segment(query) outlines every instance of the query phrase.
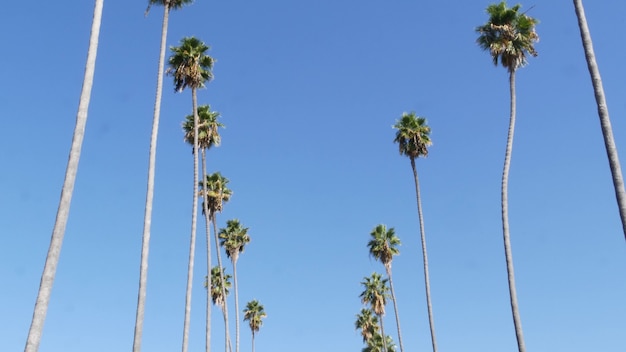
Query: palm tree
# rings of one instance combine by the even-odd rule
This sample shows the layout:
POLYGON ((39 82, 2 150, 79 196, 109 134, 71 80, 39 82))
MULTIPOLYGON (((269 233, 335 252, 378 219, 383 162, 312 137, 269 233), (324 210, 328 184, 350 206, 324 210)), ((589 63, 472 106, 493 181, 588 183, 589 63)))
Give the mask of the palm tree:
MULTIPOLYGON (((206 276, 204 286, 209 290, 212 303, 218 306, 222 310, 225 327, 228 325, 226 301, 226 298, 230 291, 231 283, 231 275, 226 274, 223 267, 216 266, 211 269, 210 276, 206 276)), ((226 334, 225 338, 226 350, 230 347, 228 338, 228 334, 226 334)))
POLYGON ((147 188, 142 241, 139 287, 133 346, 133 352, 139 352, 141 349, 141 339, 142 337, 146 295, 150 231, 152 218, 152 208, 153 202, 157 139, 160 115, 166 43, 169 15, 170 9, 178 9, 192 2, 192 0, 149 0, 146 15, 152 5, 164 5, 164 15, 162 25, 160 50, 157 77, 156 99, 155 100, 152 129, 150 144, 147 188))
POLYGON ((614 187, 625 238, 626 238, 626 193, 620 164, 616 145, 614 139, 602 82, 598 66, 596 60, 591 37, 587 23, 582 0, 574 0, 574 3, 586 59, 591 78, 596 100, 598 112, 606 150, 612 175, 614 187))
POLYGON ((248 321, 252 334, 252 352, 254 352, 255 348, 254 339, 256 331, 257 333, 264 322, 261 320, 267 316, 264 310, 263 304, 262 306, 257 299, 252 301, 248 302, 244 311, 244 321, 248 321))
POLYGON ((235 351, 239 352, 239 316, 238 293, 237 267, 236 265, 240 253, 244 251, 246 244, 250 242, 250 237, 248 234, 248 228, 243 227, 238 219, 227 220, 227 227, 220 229, 219 238, 221 239, 220 244, 225 250, 227 255, 231 260, 233 265, 233 275, 235 294, 236 324, 236 347, 235 351))
POLYGON ((372 339, 374 335, 379 333, 379 327, 378 318, 372 310, 368 308, 363 308, 359 314, 357 314, 357 319, 355 322, 355 329, 360 330, 363 338, 363 342, 366 343, 372 339))
MULTIPOLYGON (((219 146, 221 139, 217 129, 224 126, 216 120, 220 116, 219 112, 210 111, 210 105, 204 105, 197 108, 197 114, 199 119, 198 132, 198 147, 201 151, 202 165, 202 189, 206 189, 207 176, 206 165, 206 151, 213 146, 219 146)), ((204 199, 203 206, 203 213, 205 217, 206 247, 207 253, 207 274, 211 272, 210 230, 210 217, 207 205, 208 194, 203 192, 204 199)), ((183 124, 184 138, 186 142, 193 145, 194 139, 194 114, 187 116, 183 124)), ((210 351, 210 335, 211 299, 207 290, 206 314, 205 351, 210 351)), ((207 276, 210 281, 211 278, 208 274, 207 276)))
POLYGON ((515 286, 514 271, 510 239, 508 216, 508 179, 515 125, 516 109, 515 75, 518 68, 524 66, 527 62, 527 55, 538 56, 533 44, 539 39, 535 29, 537 20, 519 12, 521 5, 516 5, 508 9, 506 2, 502 1, 498 4, 489 5, 486 10, 489 16, 487 23, 475 29, 479 35, 477 42, 482 49, 489 52, 495 66, 499 63, 509 72, 510 102, 510 118, 502 179, 502 213, 503 235, 511 306, 519 352, 524 352, 525 348, 515 286))
POLYGON ((205 53, 209 50, 209 47, 195 37, 188 37, 182 39, 179 47, 171 47, 172 54, 169 59, 169 68, 167 72, 173 76, 176 91, 180 92, 188 87, 192 90, 192 109, 194 116, 194 130, 193 134, 194 138, 193 148, 194 160, 194 172, 190 250, 188 266, 188 274, 186 296, 182 351, 187 352, 188 346, 192 285, 195 248, 197 213, 198 175, 198 134, 199 123, 197 99, 197 89, 204 87, 205 83, 212 79, 212 75, 211 70, 213 66, 214 60, 205 53))
POLYGON ((84 77, 79 103, 75 127, 67 166, 51 240, 44 267, 25 348, 25 352, 34 352, 38 350, 40 343, 57 267, 70 209, 71 201, 78 168, 87 119, 95 68, 102 14, 104 0, 96 0, 94 10, 84 77))
MULTIPOLYGON (((369 304, 372 310, 378 317, 381 333, 382 336, 386 336, 384 332, 383 317, 385 313, 385 306, 387 302, 387 298, 389 297, 389 288, 387 285, 388 279, 382 279, 381 275, 375 272, 369 277, 365 277, 363 282, 360 283, 364 286, 364 290, 359 296, 363 304, 369 304)), ((382 352, 386 350, 386 346, 383 346, 382 352)))
POLYGON ((398 246, 401 244, 399 239, 395 234, 394 228, 387 229, 385 225, 380 224, 376 226, 370 234, 371 235, 371 239, 368 244, 370 255, 382 263, 385 267, 389 282, 389 286, 391 291, 391 297, 393 302, 396 321, 398 332, 398 338, 400 346, 400 350, 403 351, 403 347, 400 328, 399 316, 394 289, 393 285, 391 268, 393 256, 399 254, 398 246))
MULTIPOLYGON (((224 203, 229 201, 232 195, 232 191, 226 186, 230 181, 218 172, 206 176, 206 184, 203 183, 199 185, 204 188, 201 193, 206 196, 206 200, 202 210, 207 209, 214 229, 214 235, 218 264, 219 267, 223 268, 220 251, 216 217, 217 213, 222 211, 224 203), (203 192, 206 188, 207 192, 203 192)), ((228 318, 228 310, 226 302, 224 300, 224 307, 223 311, 225 320, 225 351, 233 350, 230 341, 228 318)), ((225 298, 227 294, 224 289, 223 295, 225 298)), ((225 281, 224 277, 221 277, 221 281, 225 281)), ((218 273, 222 275, 222 270, 218 273)))
POLYGON ((383 343, 383 339, 381 334, 377 333, 367 342, 367 347, 362 349, 362 352, 381 352, 386 350, 388 352, 395 352, 396 350, 395 345, 392 339, 389 335, 386 336, 385 343, 383 343))
POLYGON ((399 144, 399 154, 409 157, 414 178, 421 242, 423 258, 423 265, 427 306, 433 352, 437 351, 436 337, 432 304, 430 290, 430 284, 428 259, 423 216, 419 184, 418 174, 416 169, 415 160, 420 157, 426 157, 428 154, 428 148, 432 143, 429 136, 430 129, 425 118, 416 116, 414 112, 409 113, 403 113, 402 117, 393 127, 397 130, 394 142, 399 144))

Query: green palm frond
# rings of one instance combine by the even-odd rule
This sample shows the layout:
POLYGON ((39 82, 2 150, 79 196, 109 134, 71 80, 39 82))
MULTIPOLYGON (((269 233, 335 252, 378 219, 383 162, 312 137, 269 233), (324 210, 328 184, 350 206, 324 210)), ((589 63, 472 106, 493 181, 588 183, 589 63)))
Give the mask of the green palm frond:
MULTIPOLYGON (((229 201, 233 193, 227 186, 229 182, 229 180, 218 172, 206 176, 208 202, 207 207, 209 211, 209 214, 215 214, 222 211, 223 208, 223 204, 229 201)), ((199 196, 204 196, 204 183, 199 181, 200 191, 199 196)))
POLYGON ((243 252, 245 247, 250 241, 250 237, 248 234, 248 228, 243 227, 239 220, 235 219, 227 220, 227 226, 219 231, 220 244, 225 250, 228 257, 234 262, 236 262, 239 254, 243 252))
POLYGON ((254 300, 247 303, 246 307, 243 312, 244 312, 244 321, 248 321, 250 327, 253 332, 258 332, 263 323, 262 319, 268 316, 265 312, 263 305, 260 304, 258 300, 254 300))
POLYGON ((206 82, 210 81, 213 78, 211 70, 214 63, 214 59, 206 54, 210 47, 195 37, 186 37, 181 40, 179 47, 171 47, 172 54, 168 61, 170 67, 165 71, 174 78, 175 91, 180 92, 188 87, 193 88, 202 88, 206 82))
POLYGON ((367 245, 371 256, 380 261, 386 267, 390 267, 393 256, 398 255, 399 251, 398 246, 402 245, 399 239, 395 234, 394 228, 387 229, 385 225, 380 224, 376 226, 370 234, 371 238, 367 245))
POLYGON ((432 142, 430 136, 431 129, 427 124, 426 118, 417 116, 413 111, 409 113, 403 113, 401 119, 395 122, 397 123, 392 127, 397 130, 394 142, 398 143, 400 155, 405 155, 413 159, 417 158, 421 156, 426 157, 428 154, 428 147, 432 145, 432 142))
POLYGON ((378 315, 381 316, 385 314, 385 308, 388 298, 390 298, 389 292, 388 279, 383 279, 381 275, 375 272, 369 277, 365 277, 363 282, 361 282, 364 288, 363 292, 359 296, 363 304, 369 304, 373 312, 378 315))
MULTIPOLYGON (((198 107, 197 112, 199 120, 198 131, 198 144, 200 149, 209 149, 213 146, 219 146, 221 142, 221 137, 218 130, 220 127, 224 128, 223 124, 216 120, 220 117, 220 113, 216 111, 211 111, 209 105, 203 105, 198 107)), ((183 123, 184 139, 189 144, 193 145, 194 141, 194 115, 187 115, 183 123)))
MULTIPOLYGON (((216 266, 211 269, 211 282, 210 293, 212 300, 213 304, 219 306, 223 311, 225 304, 225 299, 223 294, 228 295, 230 291, 229 290, 232 285, 230 279, 233 277, 230 275, 225 273, 225 268, 222 268, 222 276, 220 274, 220 266, 216 266), (225 282, 222 282, 222 277, 223 276, 225 282)), ((204 287, 208 289, 208 280, 205 279, 204 287)))

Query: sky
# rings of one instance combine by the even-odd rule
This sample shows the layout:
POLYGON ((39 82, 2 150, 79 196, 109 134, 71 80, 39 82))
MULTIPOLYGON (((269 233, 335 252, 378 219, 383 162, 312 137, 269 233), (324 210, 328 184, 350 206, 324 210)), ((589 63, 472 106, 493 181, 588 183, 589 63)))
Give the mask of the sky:
MULTIPOLYGON (((418 160, 436 332, 440 351, 493 352, 516 351, 507 284, 500 215, 500 184, 509 113, 508 74, 475 45, 475 27, 488 20, 484 10, 491 1, 301 1, 271 0, 259 2, 197 0, 194 4, 171 14, 167 46, 176 45, 184 36, 196 36, 211 46, 215 79, 197 93, 200 104, 209 104, 223 116, 222 145, 208 152, 208 170, 226 175, 235 194, 218 217, 219 226, 236 217, 248 228, 251 240, 238 262, 240 308, 257 298, 268 314, 256 339, 256 352, 360 351, 364 344, 354 327, 363 277, 385 269, 367 254, 368 233, 379 223, 394 228, 402 243, 392 269, 405 351, 430 351, 418 222, 410 161, 397 153, 392 126, 404 111, 428 118, 433 143, 427 158, 418 160)), ((521 317, 528 351, 625 352, 626 248, 574 10, 571 1, 526 2, 521 10, 538 19, 539 55, 517 73, 518 114, 509 189, 511 237, 521 317)), ((89 118, 71 210, 40 348, 40 352, 125 351, 132 349, 149 147, 163 9, 155 6, 145 18, 146 1, 105 1, 89 118)), ((0 351, 20 351, 24 347, 60 195, 78 105, 94 2, 71 0, 61 7, 55 2, 7 2, 0 14, 0 28, 5 43, 0 49, 4 84, 0 85, 0 259, 0 351)), ((159 137, 143 348, 147 352, 175 351, 181 347, 190 230, 193 163, 190 145, 184 144, 181 122, 191 111, 191 92, 175 93, 171 77, 165 77, 159 137)), ((586 10, 605 89, 619 153, 626 159, 626 52, 622 47, 624 2, 585 1, 586 10)), ((203 218, 199 218, 189 351, 204 349, 206 249, 203 218)), ((212 310, 212 351, 223 348, 223 320, 217 309, 212 310)), ((387 306, 386 329, 397 343, 392 305, 387 306)), ((241 322, 241 352, 251 348, 249 327, 241 322)), ((234 335, 234 297, 228 301, 234 335)))

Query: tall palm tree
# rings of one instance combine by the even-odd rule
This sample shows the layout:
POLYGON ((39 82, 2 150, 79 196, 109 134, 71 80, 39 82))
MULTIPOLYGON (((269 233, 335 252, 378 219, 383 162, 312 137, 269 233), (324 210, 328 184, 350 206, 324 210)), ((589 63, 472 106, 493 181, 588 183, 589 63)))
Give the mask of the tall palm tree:
MULTIPOLYGON (((386 336, 384 332, 383 317, 385 313, 385 306, 387 302, 387 298, 389 297, 389 288, 387 285, 388 279, 383 279, 381 275, 375 272, 369 277, 365 277, 363 282, 361 282, 364 288, 363 292, 359 296, 363 304, 369 304, 372 310, 378 317, 381 332, 381 336, 386 336)), ((383 347, 382 351, 386 351, 386 347, 383 343, 383 347)))
POLYGON ((208 46, 198 39, 194 37, 186 37, 181 40, 180 46, 171 48, 172 54, 169 59, 169 68, 167 72, 173 76, 176 91, 180 92, 186 88, 191 88, 192 94, 192 109, 194 116, 194 130, 193 134, 194 138, 193 148, 194 160, 194 171, 192 209, 191 235, 186 296, 182 351, 187 352, 188 346, 192 286, 195 249, 197 213, 198 175, 198 139, 199 135, 198 131, 199 123, 197 99, 197 89, 204 87, 205 83, 212 79, 212 75, 211 71, 214 61, 206 52, 210 49, 208 46))
POLYGON ((142 240, 139 287, 133 346, 133 352, 139 352, 141 349, 141 341, 143 329, 147 283, 148 260, 154 189, 157 138, 158 134, 162 93, 164 67, 166 46, 167 30, 170 10, 182 8, 185 5, 189 4, 194 0, 149 0, 146 15, 152 5, 163 5, 164 9, 164 15, 162 25, 157 80, 156 95, 154 108, 152 130, 150 144, 147 187, 142 240))
POLYGON ((364 352, 382 352, 386 350, 388 352, 396 352, 395 343, 394 345, 393 340, 388 334, 386 337, 385 342, 383 342, 382 334, 376 333, 371 339, 367 341, 367 346, 361 350, 364 352))
POLYGON ((368 244, 370 255, 383 264, 387 273, 395 315, 398 333, 398 338, 400 346, 400 350, 404 352, 402 342, 398 310, 392 278, 392 260, 394 255, 398 255, 399 251, 398 247, 401 243, 399 239, 395 234, 394 228, 387 229, 385 225, 380 224, 376 226, 370 234, 371 238, 368 244))
POLYGON ((606 100, 600 73, 595 57, 594 49, 583 6, 582 0, 574 0, 574 4, 586 59, 592 82, 602 131, 612 177, 622 225, 625 238, 626 238, 626 193, 620 164, 616 145, 614 139, 606 100))
MULTIPOLYGON (((206 151, 213 146, 217 146, 221 143, 221 138, 217 129, 224 126, 216 120, 220 116, 219 112, 210 111, 210 105, 204 105, 197 108, 197 114, 199 119, 198 132, 198 147, 201 151, 202 167, 202 183, 200 186, 203 190, 207 188, 206 151)), ((203 213, 205 217, 205 224, 207 259, 207 276, 210 281, 212 276, 209 276, 211 269, 210 232, 210 217, 208 209, 208 194, 203 191, 203 213)), ((206 314, 205 349, 207 352, 210 350, 211 312, 211 298, 207 290, 206 314)), ((184 138, 186 142, 193 145, 194 139, 194 114, 187 116, 183 124, 184 138)))
POLYGON ((77 114, 76 122, 67 166, 51 240, 44 267, 25 348, 25 352, 34 352, 38 350, 40 343, 57 267, 70 209, 71 202, 82 146, 87 119, 95 68, 103 6, 104 0, 96 0, 95 3, 84 77, 77 114))
POLYGON ((489 52, 495 66, 499 63, 509 72, 510 104, 510 118, 502 179, 502 192, 501 192, 503 236, 511 306, 519 352, 525 352, 525 347, 515 285, 513 260, 511 248, 508 215, 508 181, 515 125, 516 109, 515 75, 518 68, 527 64, 527 55, 538 56, 533 44, 539 39, 535 29, 538 20, 519 12, 521 5, 516 5, 510 8, 509 8, 504 0, 497 4, 490 4, 486 10, 490 20, 475 29, 478 34, 477 43, 484 50, 489 52))
POLYGON ((220 244, 225 250, 227 255, 231 260, 233 265, 233 275, 235 295, 236 323, 236 347, 235 351, 239 352, 239 338, 240 334, 239 323, 238 287, 237 272, 237 263, 239 256, 244 250, 246 244, 250 242, 250 237, 248 234, 248 228, 243 227, 241 223, 237 219, 227 220, 227 227, 220 229, 219 238, 221 239, 220 244))
POLYGON ((423 215, 420 192, 418 174, 416 168, 415 160, 420 157, 426 157, 428 154, 428 148, 432 143, 430 139, 430 129, 425 118, 416 116, 414 112, 409 113, 403 113, 402 117, 393 127, 397 130, 394 142, 399 144, 399 154, 409 157, 414 178, 421 242, 423 258, 423 265, 427 307, 433 352, 437 351, 436 337, 432 304, 430 290, 429 268, 423 215))
MULTIPOLYGON (((232 276, 225 273, 225 268, 217 266, 214 266, 211 270, 210 276, 205 277, 205 281, 204 286, 209 290, 212 303, 218 306, 222 310, 225 327, 228 325, 226 301, 227 296, 230 292, 231 284, 230 280, 232 276)), ((230 346, 228 338, 228 333, 225 336, 226 351, 230 346)))
POLYGON ((379 325, 378 318, 372 310, 368 308, 363 308, 359 314, 357 314, 357 319, 355 322, 355 327, 357 330, 361 330, 361 334, 364 342, 366 343, 372 339, 375 334, 379 334, 379 325))
MULTIPOLYGON (((233 191, 227 187, 229 180, 218 172, 206 176, 206 185, 204 182, 199 186, 203 187, 202 193, 206 200, 202 210, 207 209, 214 229, 214 235, 218 265, 219 267, 223 268, 218 235, 216 215, 223 210, 223 204, 229 201, 233 191)), ((229 332, 228 313, 227 303, 224 300, 224 307, 223 311, 225 320, 225 352, 232 351, 229 332)), ((225 289, 222 296, 226 297, 227 293, 225 289)), ((223 270, 217 273, 223 276, 223 270)), ((221 281, 225 281, 225 278, 221 276, 221 281)))
POLYGON ((252 334, 252 352, 254 352, 255 348, 254 340, 256 331, 257 333, 264 322, 261 320, 267 316, 264 310, 264 306, 260 304, 258 300, 254 300, 247 303, 246 307, 244 310, 244 321, 248 321, 252 334))

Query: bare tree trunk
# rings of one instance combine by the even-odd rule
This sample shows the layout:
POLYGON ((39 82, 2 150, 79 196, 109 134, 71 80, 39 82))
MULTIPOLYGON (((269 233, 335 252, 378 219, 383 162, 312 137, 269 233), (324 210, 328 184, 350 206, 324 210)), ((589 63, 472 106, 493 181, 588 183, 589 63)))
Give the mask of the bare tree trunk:
POLYGON ((25 352, 34 352, 38 351, 41 340, 42 333, 61 250, 70 208, 73 191, 78 168, 87 119, 93 81, 104 0, 96 0, 94 10, 84 78, 79 103, 74 133, 69 155, 64 182, 50 244, 43 271, 25 348, 25 352))
POLYGON ((380 314, 378 315, 379 319, 379 324, 381 329, 381 333, 383 342, 383 347, 382 351, 385 352, 387 352, 387 341, 386 336, 384 332, 383 322, 383 318, 382 314, 380 314))
POLYGON ((586 59, 592 82, 602 131, 606 150, 612 175, 613 182, 625 239, 626 239, 626 195, 622 173, 617 150, 613 136, 609 114, 600 73, 595 57, 592 41, 585 15, 582 0, 574 0, 574 3, 586 59))
POLYGON ((221 282, 223 283, 222 288, 222 295, 224 298, 224 302, 223 311, 225 323, 225 352, 232 352, 232 346, 230 341, 229 328, 229 324, 227 302, 227 297, 225 287, 225 281, 223 273, 224 267, 222 266, 221 253, 219 243, 218 233, 216 221, 216 213, 211 215, 214 228, 214 234, 216 250, 217 258, 218 262, 220 278, 221 282))
POLYGON ((391 292, 395 315, 396 323, 397 324, 398 338, 399 343, 401 352, 404 352, 401 334, 400 324, 399 317, 399 312, 397 306, 396 298, 393 284, 392 279, 391 271, 391 267, 384 266, 386 267, 391 292))
POLYGON ((414 158, 411 158, 411 165, 414 177, 415 188, 419 222, 421 239, 421 243, 423 258, 423 262, 425 285, 429 322, 433 352, 437 352, 437 348, 433 312, 430 290, 430 284, 428 264, 428 259, 425 235, 424 223, 419 186, 419 181, 414 158))
POLYGON ((502 213, 503 235, 506 262, 511 306, 518 348, 519 352, 525 352, 525 346, 517 298, 515 282, 513 259, 511 247, 508 214, 508 179, 511 160, 512 149, 515 125, 516 111, 515 74, 515 70, 509 71, 510 95, 511 102, 510 107, 510 121, 507 140, 503 173, 502 180, 502 213))
POLYGON ((239 338, 240 334, 239 313, 238 288, 237 273, 236 265, 238 253, 233 256, 231 256, 233 260, 232 259, 233 267, 233 271, 234 289, 235 293, 236 325, 236 352, 239 352, 239 338))
POLYGON ((148 176, 142 242, 138 301, 137 306, 135 327, 133 345, 133 352, 137 352, 141 351, 141 342, 142 338, 147 285, 148 261, 153 202, 157 140, 160 116, 164 70, 164 66, 169 13, 169 4, 164 7, 164 13, 162 26, 160 50, 158 67, 156 95, 150 144, 149 157, 148 176))
POLYGON ((195 257, 196 227, 197 222, 198 184, 198 121, 199 119, 197 111, 197 89, 192 87, 192 105, 194 117, 194 143, 193 147, 194 169, 194 176, 192 213, 191 234, 189 259, 188 266, 186 295, 185 306, 185 312, 183 336, 182 352, 188 352, 188 346, 190 319, 193 278, 193 272, 195 257))
POLYGON ((202 165, 203 173, 202 171, 203 187, 203 211, 205 219, 206 242, 207 258, 207 286, 206 309, 206 322, 205 351, 210 352, 211 318, 211 304, 212 306, 211 297, 211 261, 210 238, 210 217, 208 209, 207 173, 206 166, 206 149, 202 148, 202 165))

